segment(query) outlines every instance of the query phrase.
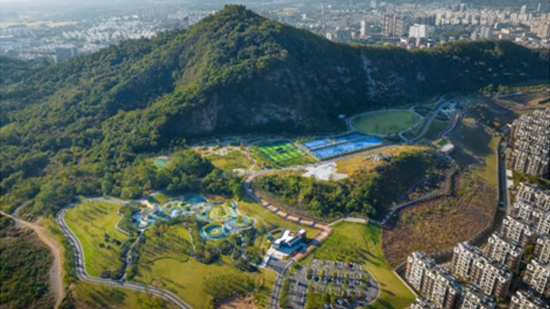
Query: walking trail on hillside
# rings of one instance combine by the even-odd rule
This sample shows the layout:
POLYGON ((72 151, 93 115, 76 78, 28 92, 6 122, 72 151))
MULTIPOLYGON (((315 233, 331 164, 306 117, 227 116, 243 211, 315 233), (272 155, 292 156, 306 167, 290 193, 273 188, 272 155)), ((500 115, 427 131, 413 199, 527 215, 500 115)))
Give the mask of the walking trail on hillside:
POLYGON ((59 308, 60 305, 65 296, 65 290, 63 286, 63 278, 62 255, 62 249, 60 245, 54 240, 46 234, 43 227, 37 224, 20 219, 13 216, 2 211, 0 211, 1 214, 10 218, 22 225, 32 229, 45 244, 49 247, 53 254, 54 258, 54 265, 53 267, 55 275, 51 278, 52 284, 52 290, 56 297, 55 308, 59 308))

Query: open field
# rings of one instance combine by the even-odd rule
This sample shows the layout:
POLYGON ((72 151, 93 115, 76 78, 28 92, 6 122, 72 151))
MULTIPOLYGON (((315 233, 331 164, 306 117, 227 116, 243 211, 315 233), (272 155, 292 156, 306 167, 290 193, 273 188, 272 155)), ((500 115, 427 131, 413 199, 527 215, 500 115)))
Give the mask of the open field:
MULTIPOLYGON (((134 280, 147 284, 155 284, 176 294, 194 308, 211 308, 209 296, 204 289, 204 282, 210 278, 221 275, 239 271, 228 256, 222 256, 219 260, 212 264, 208 265, 200 263, 191 258, 184 262, 173 259, 161 259, 146 265, 140 263, 140 269, 138 274, 134 280)), ((244 274, 258 279, 262 279, 263 285, 256 294, 257 301, 265 306, 269 303, 269 294, 273 286, 275 274, 268 270, 260 270, 260 273, 244 274)))
POLYGON ((222 156, 222 155, 213 154, 207 157, 214 165, 221 169, 230 171, 234 169, 239 169, 237 168, 245 169, 253 163, 248 160, 243 152, 237 150, 233 150, 222 156))
POLYGON ((119 269, 122 264, 119 259, 120 253, 120 247, 113 242, 117 240, 122 243, 130 238, 128 236, 116 230, 115 226, 120 218, 117 212, 120 205, 105 202, 89 201, 78 205, 67 211, 65 218, 66 223, 79 239, 83 246, 85 257, 85 265, 86 269, 90 275, 98 277, 102 270, 112 270, 119 269), (110 242, 105 241, 105 234, 109 234, 110 242), (103 244, 104 248, 100 248, 100 244, 103 244))
POLYGON ((341 160, 337 161, 337 172, 345 174, 350 175, 357 171, 362 170, 370 171, 379 166, 386 164, 385 161, 374 162, 366 159, 368 156, 380 153, 386 156, 392 157, 404 152, 416 153, 427 150, 426 148, 421 146, 412 146, 406 145, 404 146, 397 146, 386 148, 382 150, 369 152, 354 156, 341 160))
POLYGON ((302 264, 310 263, 313 258, 319 259, 343 261, 349 261, 363 264, 363 269, 370 271, 380 285, 381 293, 379 297, 369 308, 407 308, 414 300, 414 296, 395 274, 386 259, 382 250, 382 232, 380 228, 373 225, 367 225, 351 223, 340 223, 334 226, 333 234, 323 243, 321 247, 315 250, 302 264))
POLYGON ((135 291, 127 289, 112 287, 107 287, 102 285, 90 284, 79 282, 73 287, 74 294, 76 299, 75 303, 77 308, 174 308, 178 308, 162 299, 143 292, 135 291))
POLYGON ((407 110, 395 110, 393 111, 384 111, 366 114, 358 117, 353 120, 353 126, 359 131, 368 134, 385 135, 396 134, 410 127, 422 119, 414 113, 407 110))

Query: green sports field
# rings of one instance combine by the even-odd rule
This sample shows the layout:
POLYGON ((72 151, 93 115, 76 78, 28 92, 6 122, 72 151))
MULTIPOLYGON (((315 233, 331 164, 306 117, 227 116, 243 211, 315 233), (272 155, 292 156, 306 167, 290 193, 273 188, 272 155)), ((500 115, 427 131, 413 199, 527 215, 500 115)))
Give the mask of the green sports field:
POLYGON ((368 134, 385 135, 396 134, 414 125, 421 119, 417 114, 407 110, 392 110, 390 111, 384 111, 362 115, 354 119, 352 123, 356 130, 368 134))
POLYGON ((290 160, 304 156, 306 154, 297 148, 291 143, 287 142, 280 142, 274 144, 259 146, 260 151, 266 156, 274 163, 278 163, 290 160))

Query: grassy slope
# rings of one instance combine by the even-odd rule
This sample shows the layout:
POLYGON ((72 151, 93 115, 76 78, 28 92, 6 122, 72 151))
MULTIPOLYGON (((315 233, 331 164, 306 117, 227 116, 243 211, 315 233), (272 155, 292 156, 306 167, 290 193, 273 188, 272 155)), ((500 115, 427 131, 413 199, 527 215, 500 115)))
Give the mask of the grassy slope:
MULTIPOLYGON (((233 271, 237 271, 229 256, 224 256, 219 260, 211 265, 202 264, 191 258, 184 262, 172 259, 160 259, 151 264, 146 264, 140 263, 139 273, 133 280, 147 284, 151 284, 155 280, 160 280, 162 283, 162 287, 173 292, 196 309, 205 308, 209 308, 208 301, 208 296, 203 289, 203 282, 209 277, 233 271)), ((264 279, 264 285, 257 295, 261 303, 267 304, 268 300, 269 292, 272 288, 274 281, 274 274, 270 271, 262 269, 260 274, 264 279)))
POLYGON ((405 308, 409 306, 414 299, 413 295, 394 273, 392 269, 386 260, 381 245, 381 229, 373 225, 367 225, 348 223, 341 223, 334 226, 334 233, 323 244, 320 248, 315 251, 304 263, 309 261, 314 258, 320 259, 345 261, 346 260, 362 263, 364 268, 373 274, 381 288, 381 293, 378 299, 368 308, 405 308))
POLYGON ((337 162, 337 169, 338 173, 342 173, 350 175, 354 172, 361 169, 367 170, 371 170, 380 165, 384 164, 385 161, 378 162, 374 162, 369 160, 363 160, 370 155, 381 153, 388 156, 392 156, 397 155, 402 152, 406 152, 415 153, 422 151, 426 149, 425 147, 413 146, 395 146, 393 147, 387 148, 379 151, 375 151, 364 154, 362 154, 344 159, 337 162))
POLYGON ((93 276, 98 276, 102 270, 108 269, 113 270, 121 267, 121 263, 119 260, 120 248, 115 244, 111 243, 107 244, 104 240, 104 233, 110 234, 111 240, 116 239, 122 242, 126 241, 130 237, 116 230, 115 226, 120 218, 117 212, 120 205, 103 202, 92 201, 80 204, 66 212, 65 220, 70 229, 74 232, 81 242, 84 250, 86 271, 93 276), (111 250, 99 247, 100 242, 106 245, 111 245, 111 250))
POLYGON ((100 285, 88 284, 81 282, 79 282, 75 285, 74 290, 76 297, 76 304, 77 308, 160 308, 178 308, 158 297, 154 297, 146 293, 120 288, 107 287, 100 285))
POLYGON ((387 135, 388 134, 397 133, 402 131, 413 125, 421 119, 418 116, 408 111, 405 110, 401 111, 391 111, 368 114, 357 118, 353 121, 353 124, 357 130, 366 133, 387 135))
POLYGON ((251 165, 251 162, 248 160, 243 152, 234 150, 230 152, 224 156, 216 155, 214 154, 207 157, 214 165, 221 169, 226 170, 231 170, 239 168, 247 169, 246 168, 251 165))
POLYGON ((190 239, 188 230, 182 225, 167 226, 167 225, 162 228, 159 236, 154 235, 156 228, 154 227, 145 231, 144 235, 146 240, 140 251, 141 256, 140 258, 140 262, 145 263, 152 262, 158 259, 165 258, 169 258, 179 260, 184 262, 189 258, 187 251, 190 245, 190 239))

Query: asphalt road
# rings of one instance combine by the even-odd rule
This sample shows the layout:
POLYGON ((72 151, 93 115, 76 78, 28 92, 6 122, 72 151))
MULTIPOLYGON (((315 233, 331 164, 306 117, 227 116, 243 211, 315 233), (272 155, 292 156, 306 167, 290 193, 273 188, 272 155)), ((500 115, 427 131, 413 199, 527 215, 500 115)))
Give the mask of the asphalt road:
POLYGON ((291 267, 294 262, 291 258, 285 267, 278 275, 275 281, 273 289, 271 294, 269 308, 272 309, 279 309, 279 298, 281 291, 282 286, 282 282, 286 275, 286 273, 290 267, 291 267))
POLYGON ((106 286, 125 288, 138 291, 143 292, 160 297, 168 301, 181 308, 191 309, 192 307, 170 292, 154 287, 148 286, 143 284, 112 280, 93 277, 87 273, 84 264, 85 259, 82 245, 74 233, 69 228, 64 220, 64 216, 68 208, 63 208, 58 214, 56 218, 56 223, 60 226, 63 233, 71 243, 75 250, 76 267, 76 271, 79 279, 86 283, 99 284, 106 286))

